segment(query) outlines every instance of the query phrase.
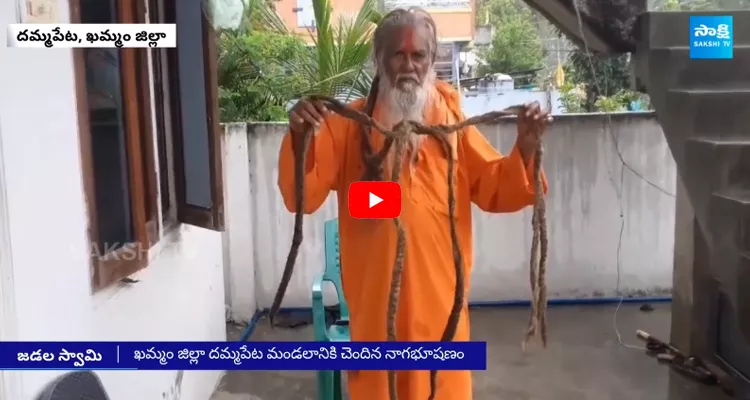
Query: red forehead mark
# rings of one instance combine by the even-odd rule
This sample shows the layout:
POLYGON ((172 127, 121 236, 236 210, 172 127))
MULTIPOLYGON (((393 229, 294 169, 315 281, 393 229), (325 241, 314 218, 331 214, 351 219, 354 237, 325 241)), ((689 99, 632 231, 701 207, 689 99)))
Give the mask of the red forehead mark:
POLYGON ((402 50, 407 53, 412 53, 416 52, 417 46, 417 36, 414 27, 405 27, 402 32, 403 39, 402 50))

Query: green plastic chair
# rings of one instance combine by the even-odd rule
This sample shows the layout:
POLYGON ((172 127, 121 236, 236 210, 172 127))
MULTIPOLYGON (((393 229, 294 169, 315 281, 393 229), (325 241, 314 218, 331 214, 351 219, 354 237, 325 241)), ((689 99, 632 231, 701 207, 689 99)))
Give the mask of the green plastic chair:
MULTIPOLYGON (((312 282, 312 305, 315 340, 323 342, 335 342, 350 341, 349 322, 349 311, 342 290, 339 248, 339 242, 338 219, 326 221, 324 226, 325 240, 325 271, 312 282), (331 325, 327 326, 325 309, 323 301, 323 284, 326 280, 335 286, 339 302, 340 318, 331 325)), ((342 400, 342 390, 341 371, 318 371, 318 400, 342 400)))

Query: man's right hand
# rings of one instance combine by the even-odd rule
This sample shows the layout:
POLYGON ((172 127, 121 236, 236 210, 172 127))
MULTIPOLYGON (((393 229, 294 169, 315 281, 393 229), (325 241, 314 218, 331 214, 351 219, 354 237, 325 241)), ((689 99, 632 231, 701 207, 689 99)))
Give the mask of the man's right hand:
POLYGON ((330 112, 322 101, 314 101, 308 98, 302 98, 292 108, 289 113, 289 123, 290 129, 295 136, 298 136, 312 126, 317 130, 324 119, 326 114, 330 112))

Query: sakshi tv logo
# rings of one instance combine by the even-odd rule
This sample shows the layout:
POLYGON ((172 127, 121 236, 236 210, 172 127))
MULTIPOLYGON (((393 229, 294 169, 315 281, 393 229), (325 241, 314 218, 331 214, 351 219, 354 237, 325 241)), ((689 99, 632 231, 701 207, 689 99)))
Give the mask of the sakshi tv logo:
POLYGON ((690 59, 733 59, 733 16, 690 16, 690 59))

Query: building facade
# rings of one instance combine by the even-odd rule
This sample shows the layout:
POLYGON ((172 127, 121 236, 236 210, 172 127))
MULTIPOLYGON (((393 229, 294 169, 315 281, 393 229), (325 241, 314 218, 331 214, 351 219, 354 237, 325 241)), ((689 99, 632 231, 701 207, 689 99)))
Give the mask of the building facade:
MULTIPOLYGON (((379 0, 381 8, 386 12, 398 8, 420 7, 428 12, 436 22, 439 46, 436 64, 438 76, 442 79, 458 84, 458 56, 464 47, 473 41, 475 34, 475 0, 379 0)), ((289 30, 296 33, 309 44, 313 43, 312 36, 315 32, 315 20, 313 8, 313 0, 280 0, 275 3, 276 11, 285 22, 289 30)), ((340 17, 355 16, 363 4, 363 0, 330 0, 333 9, 332 16, 332 21, 337 21, 340 17)))
MULTIPOLYGON (((226 341, 222 236, 223 206, 215 74, 214 32, 205 19, 199 0, 57 0, 53 14, 33 16, 50 23, 92 22, 101 23, 169 22, 177 24, 177 49, 32 49, 0 47, 0 195, 0 341, 226 341)), ((97 371, 111 400, 161 399, 207 400, 217 384, 221 371, 97 371)), ((65 371, 34 371, 0 370, 0 400, 32 400, 43 387, 65 371)), ((13 1, 1 1, 0 26, 31 20, 13 1)), ((0 31, 0 42, 6 43, 7 28, 0 31)))

